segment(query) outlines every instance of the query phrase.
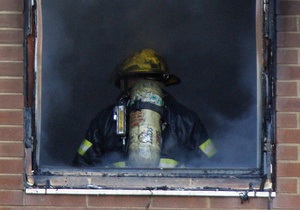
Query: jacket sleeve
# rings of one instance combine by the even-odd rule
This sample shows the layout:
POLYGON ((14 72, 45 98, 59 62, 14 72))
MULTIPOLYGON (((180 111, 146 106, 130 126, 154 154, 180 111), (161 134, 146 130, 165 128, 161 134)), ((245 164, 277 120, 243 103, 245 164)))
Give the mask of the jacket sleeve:
MULTIPOLYGON (((188 114, 185 119, 185 124, 186 136, 185 143, 187 152, 186 155, 186 163, 185 161, 186 166, 191 167, 196 167, 201 166, 202 163, 204 159, 213 157, 216 153, 217 151, 214 145, 207 132, 205 127, 196 113, 192 114, 188 114)), ((194 112, 189 112, 192 113, 194 112)))
POLYGON ((200 166, 202 163, 203 154, 208 157, 212 157, 216 152, 216 150, 207 132, 205 127, 196 113, 176 101, 170 94, 166 93, 164 100, 167 108, 169 117, 167 121, 170 126, 169 130, 172 139, 176 139, 178 143, 179 147, 173 156, 181 162, 182 162, 187 166, 194 167, 200 166))
POLYGON ((85 135, 85 137, 77 151, 73 160, 73 165, 76 166, 94 166, 98 164, 101 164, 102 150, 100 142, 102 137, 100 129, 100 124, 101 114, 100 114, 94 118, 91 122, 87 131, 85 135))
POLYGON ((201 157, 201 159, 205 158, 204 159, 213 157, 217 152, 217 150, 213 142, 209 136, 206 130, 206 129, 202 123, 199 118, 197 119, 195 123, 192 132, 192 138, 196 144, 195 147, 195 156, 193 161, 192 162, 196 165, 198 166, 202 161, 197 160, 197 158, 201 157), (204 156, 201 154, 203 154, 207 157, 202 157, 204 156))

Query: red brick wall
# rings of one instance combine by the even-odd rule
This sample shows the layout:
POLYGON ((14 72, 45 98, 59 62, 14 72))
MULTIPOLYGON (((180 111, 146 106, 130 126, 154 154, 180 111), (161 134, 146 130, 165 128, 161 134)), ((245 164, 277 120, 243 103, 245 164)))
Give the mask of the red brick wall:
MULTIPOLYGON (((126 196, 83 196, 61 195, 25 195, 23 187, 23 159, 24 155, 23 140, 23 109, 24 105, 23 78, 23 4, 23 0, 0 0, 0 209, 43 209, 47 207, 53 207, 50 209, 85 209, 91 207, 101 209, 145 209, 147 205, 151 209, 268 209, 268 199, 262 198, 250 198, 249 202, 242 204, 239 198, 213 197, 160 197, 126 196)), ((278 4, 278 31, 277 35, 278 39, 277 66, 278 73, 277 90, 277 197, 272 200, 271 205, 272 209, 300 209, 300 113, 300 0, 287 1, 281 0, 278 4)))
POLYGON ((277 119, 277 196, 273 203, 273 208, 284 209, 300 209, 300 126, 299 122, 300 100, 300 82, 300 1, 282 1, 278 1, 277 34, 277 119))
POLYGON ((24 154, 23 143, 23 75, 23 4, 22 0, 1 0, 0 3, 0 210, 4 206, 20 206, 23 202, 23 158, 24 154))

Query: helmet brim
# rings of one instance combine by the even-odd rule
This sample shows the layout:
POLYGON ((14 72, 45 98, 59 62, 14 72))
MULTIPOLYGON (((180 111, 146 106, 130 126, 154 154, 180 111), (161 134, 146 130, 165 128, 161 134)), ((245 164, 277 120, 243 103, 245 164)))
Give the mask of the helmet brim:
POLYGON ((130 73, 125 74, 127 75, 118 76, 115 81, 115 86, 119 88, 120 88, 120 81, 121 79, 132 78, 142 78, 159 81, 163 83, 166 87, 167 86, 178 84, 181 82, 180 78, 173 74, 165 73, 162 74, 162 72, 153 70, 149 72, 149 68, 148 70, 143 70, 137 71, 130 73))

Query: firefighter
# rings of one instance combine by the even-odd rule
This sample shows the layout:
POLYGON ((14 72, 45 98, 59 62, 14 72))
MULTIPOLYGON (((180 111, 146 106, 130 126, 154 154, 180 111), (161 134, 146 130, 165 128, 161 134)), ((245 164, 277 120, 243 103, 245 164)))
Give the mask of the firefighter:
POLYGON ((121 90, 121 94, 116 103, 104 109, 92 120, 86 133, 85 138, 81 144, 74 158, 73 163, 76 166, 121 167, 197 167, 201 166, 201 159, 203 154, 210 158, 217 153, 212 141, 209 137, 205 128, 196 113, 190 110, 176 101, 164 88, 167 86, 178 84, 180 79, 169 72, 167 64, 163 57, 157 52, 151 49, 143 49, 130 56, 116 68, 115 85, 121 90))

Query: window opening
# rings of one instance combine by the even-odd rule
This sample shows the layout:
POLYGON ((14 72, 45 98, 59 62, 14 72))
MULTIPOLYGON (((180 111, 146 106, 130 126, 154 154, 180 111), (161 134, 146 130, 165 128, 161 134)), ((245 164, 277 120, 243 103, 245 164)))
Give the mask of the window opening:
MULTIPOLYGON (((231 6, 205 1, 196 1, 191 4, 180 2, 180 7, 176 6, 175 2, 161 1, 157 5, 149 2, 139 3, 139 10, 127 11, 134 2, 129 1, 121 4, 117 1, 79 1, 77 6, 70 1, 25 1, 29 5, 28 14, 34 13, 33 24, 37 29, 37 33, 29 32, 26 37, 27 52, 35 51, 35 87, 28 87, 29 102, 34 97, 29 94, 35 92, 35 104, 28 103, 26 138, 28 153, 33 149, 33 174, 27 172, 28 177, 34 175, 37 186, 53 183, 67 187, 98 186, 110 180, 105 187, 111 188, 115 187, 115 178, 123 178, 135 183, 137 178, 144 177, 138 187, 152 186, 152 177, 159 178, 158 183, 169 183, 169 178, 176 178, 176 183, 168 185, 168 190, 179 186, 189 189, 190 178, 208 179, 213 178, 222 179, 235 178, 236 184, 225 184, 226 189, 235 189, 240 187, 239 178, 243 178, 244 186, 253 185, 255 189, 262 189, 260 179, 266 180, 265 188, 272 189, 267 185, 272 183, 274 173, 272 169, 274 150, 274 50, 274 16, 273 12, 275 5, 259 1, 237 2, 240 6, 238 11, 234 11, 231 6), (71 166, 73 156, 83 139, 90 120, 101 108, 116 101, 112 95, 118 95, 118 90, 114 88, 112 82, 107 82, 115 65, 131 51, 149 46, 162 51, 166 56, 170 69, 182 78, 182 84, 167 89, 177 97, 179 101, 199 115, 216 147, 218 152, 214 159, 203 158, 200 166, 180 168, 148 168, 144 170, 137 168, 117 169, 112 167, 92 168, 75 168, 71 166), (158 12, 150 21, 144 16, 144 9, 149 7, 158 12), (37 39, 30 41, 35 44, 35 49, 30 48, 29 42, 32 35, 37 39), (118 16, 114 11, 118 10, 127 12, 118 16), (238 18, 240 13, 243 17, 248 16, 246 20, 238 18), (34 144, 27 143, 32 136, 34 144), (136 16, 145 18, 138 22, 136 16), (155 10, 167 6, 167 10, 155 10), (218 37, 221 32, 225 39, 218 37), (226 22, 226 27, 219 27, 226 22), (93 177, 93 184, 88 177, 93 177), (263 40, 257 37, 263 35, 263 40), (120 20, 125 22, 119 25, 120 20)), ((214 185, 209 181, 205 184, 199 185, 199 181, 194 181, 195 186, 217 189, 219 185, 214 185)), ((82 154, 89 145, 89 141, 83 141, 81 150, 82 154)), ((28 59, 28 80, 34 76, 29 72, 33 69, 28 59)), ((118 184, 119 187, 127 188, 127 185, 118 184)), ((33 57, 28 52, 27 57, 33 57)), ((117 111, 122 111, 121 105, 117 111)))

